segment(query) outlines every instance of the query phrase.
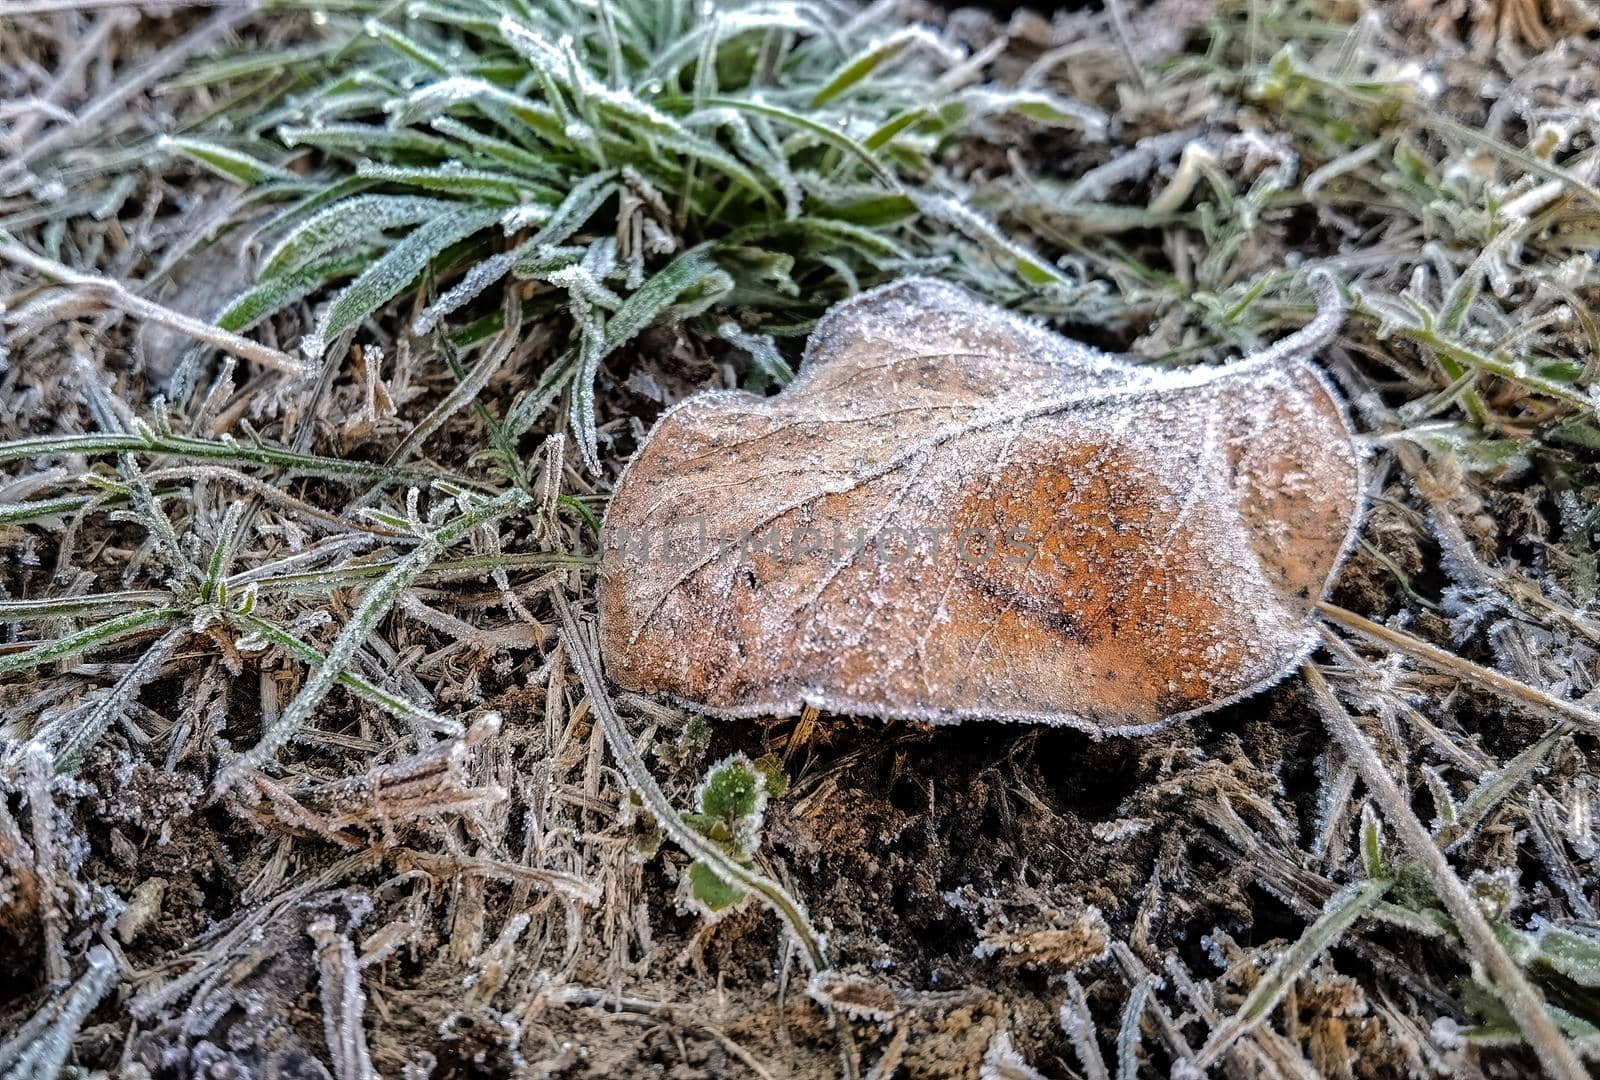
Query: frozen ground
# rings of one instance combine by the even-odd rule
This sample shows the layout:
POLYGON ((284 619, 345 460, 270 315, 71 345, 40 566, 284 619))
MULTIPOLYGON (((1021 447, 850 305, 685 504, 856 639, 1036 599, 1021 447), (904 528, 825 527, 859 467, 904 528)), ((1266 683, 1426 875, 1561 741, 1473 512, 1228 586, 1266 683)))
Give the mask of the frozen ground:
POLYGON ((483 0, 252 6, 6 0, 0 27, 0 1076, 775 1076, 1257 1076, 1576 1076, 1600 1046, 1596 860, 1595 405, 1600 41, 1577 0, 1154 0, 1041 18, 898 4, 483 0), (1368 512, 1304 666, 1266 692, 1137 738, 983 721, 935 727, 819 714, 718 721, 608 684, 595 640, 597 527, 621 470, 663 409, 702 389, 773 391, 791 379, 814 319, 847 295, 910 275, 933 276, 1164 374, 1261 350, 1311 319, 1315 270, 1336 278, 1352 313, 1319 362, 1348 398, 1366 459, 1368 512))

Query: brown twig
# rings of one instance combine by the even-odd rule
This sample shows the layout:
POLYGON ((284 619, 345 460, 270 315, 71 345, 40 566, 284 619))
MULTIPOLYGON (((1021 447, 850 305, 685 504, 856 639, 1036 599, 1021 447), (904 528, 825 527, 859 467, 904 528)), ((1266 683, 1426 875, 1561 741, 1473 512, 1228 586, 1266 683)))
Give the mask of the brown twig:
POLYGON ((1600 714, 1576 703, 1559 698, 1501 673, 1474 663, 1407 633, 1385 626, 1327 602, 1319 602, 1314 605, 1317 612, 1334 624, 1363 635, 1450 675, 1454 675, 1512 699, 1539 707, 1571 719, 1591 732, 1600 732, 1600 714))
POLYGON ((308 365, 286 353, 162 306, 137 295, 117 280, 74 269, 36 253, 15 241, 0 241, 0 258, 77 289, 88 290, 100 295, 106 303, 133 316, 152 322, 211 345, 232 355, 301 377, 312 373, 308 365))

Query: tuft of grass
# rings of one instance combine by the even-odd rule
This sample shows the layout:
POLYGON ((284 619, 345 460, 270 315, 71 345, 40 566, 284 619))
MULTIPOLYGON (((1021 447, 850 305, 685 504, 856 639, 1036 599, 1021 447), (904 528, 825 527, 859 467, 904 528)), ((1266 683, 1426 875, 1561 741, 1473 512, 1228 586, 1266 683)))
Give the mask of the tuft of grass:
POLYGON ((319 289, 335 292, 299 348, 317 362, 392 300, 424 283, 432 299, 411 323, 411 333, 445 333, 459 347, 500 329, 504 317, 450 322, 503 280, 520 283, 524 315, 564 322, 566 345, 549 378, 510 409, 505 436, 518 438, 564 393, 582 463, 601 473, 594 407, 596 367, 652 325, 690 321, 749 354, 757 384, 786 378, 772 335, 796 336, 831 303, 861 288, 913 270, 931 270, 1007 299, 1051 289, 1067 304, 1076 283, 961 202, 965 186, 941 162, 950 147, 1006 123, 1104 140, 1107 117, 1057 92, 940 85, 964 59, 934 35, 832 5, 621 0, 599 3, 448 2, 347 4, 318 31, 330 47, 311 51, 297 45, 244 66, 230 57, 187 77, 220 93, 269 71, 272 78, 183 138, 160 146, 250 189, 251 201, 276 207, 254 230, 266 249, 255 285, 214 314, 217 325, 238 333, 319 289))

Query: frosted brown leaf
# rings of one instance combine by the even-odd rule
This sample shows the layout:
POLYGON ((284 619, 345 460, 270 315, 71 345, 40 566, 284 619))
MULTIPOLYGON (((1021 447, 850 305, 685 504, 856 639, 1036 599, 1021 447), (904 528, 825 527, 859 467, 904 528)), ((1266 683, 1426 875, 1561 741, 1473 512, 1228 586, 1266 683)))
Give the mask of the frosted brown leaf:
POLYGON ((983 718, 1068 724, 1099 732, 1135 733, 1239 699, 1281 678, 1314 643, 1309 604, 1323 595, 1352 539, 1361 504, 1361 463, 1340 397, 1310 359, 1343 316, 1331 281, 1321 288, 1322 309, 1311 325, 1263 353, 1231 365, 1172 372, 1134 364, 1083 346, 937 282, 913 278, 839 304, 813 331, 798 378, 777 397, 708 391, 667 411, 624 473, 607 511, 600 597, 603 656, 610 675, 622 688, 670 697, 725 717, 797 713, 806 703, 833 712, 938 722, 983 718))

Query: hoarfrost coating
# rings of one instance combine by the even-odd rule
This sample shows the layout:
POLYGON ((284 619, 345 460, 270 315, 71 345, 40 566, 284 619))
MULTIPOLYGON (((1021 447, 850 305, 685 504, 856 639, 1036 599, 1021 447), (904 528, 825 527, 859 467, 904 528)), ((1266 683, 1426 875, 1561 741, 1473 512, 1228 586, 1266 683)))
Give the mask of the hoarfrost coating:
POLYGON ((1002 534, 1021 524, 1050 547, 1052 559, 889 558, 880 544, 852 547, 833 559, 786 560, 758 546, 714 546, 695 560, 650 560, 636 546, 609 544, 602 556, 600 606, 604 662, 617 683, 729 717, 794 713, 809 704, 829 711, 934 722, 987 718, 1074 725, 1096 732, 1133 734, 1234 701, 1282 678, 1315 643, 1310 605, 1324 595, 1353 538, 1362 502, 1361 462, 1340 397, 1309 358, 1337 329, 1343 312, 1331 280, 1320 287, 1321 311, 1309 327, 1241 363, 1173 372, 1143 367, 1081 345, 935 281, 910 278, 839 304, 813 331, 798 379, 775 398, 721 390, 691 397, 665 413, 621 478, 606 515, 609 535, 636 536, 702 517, 718 537, 838 526, 869 535, 907 518, 1002 534))

